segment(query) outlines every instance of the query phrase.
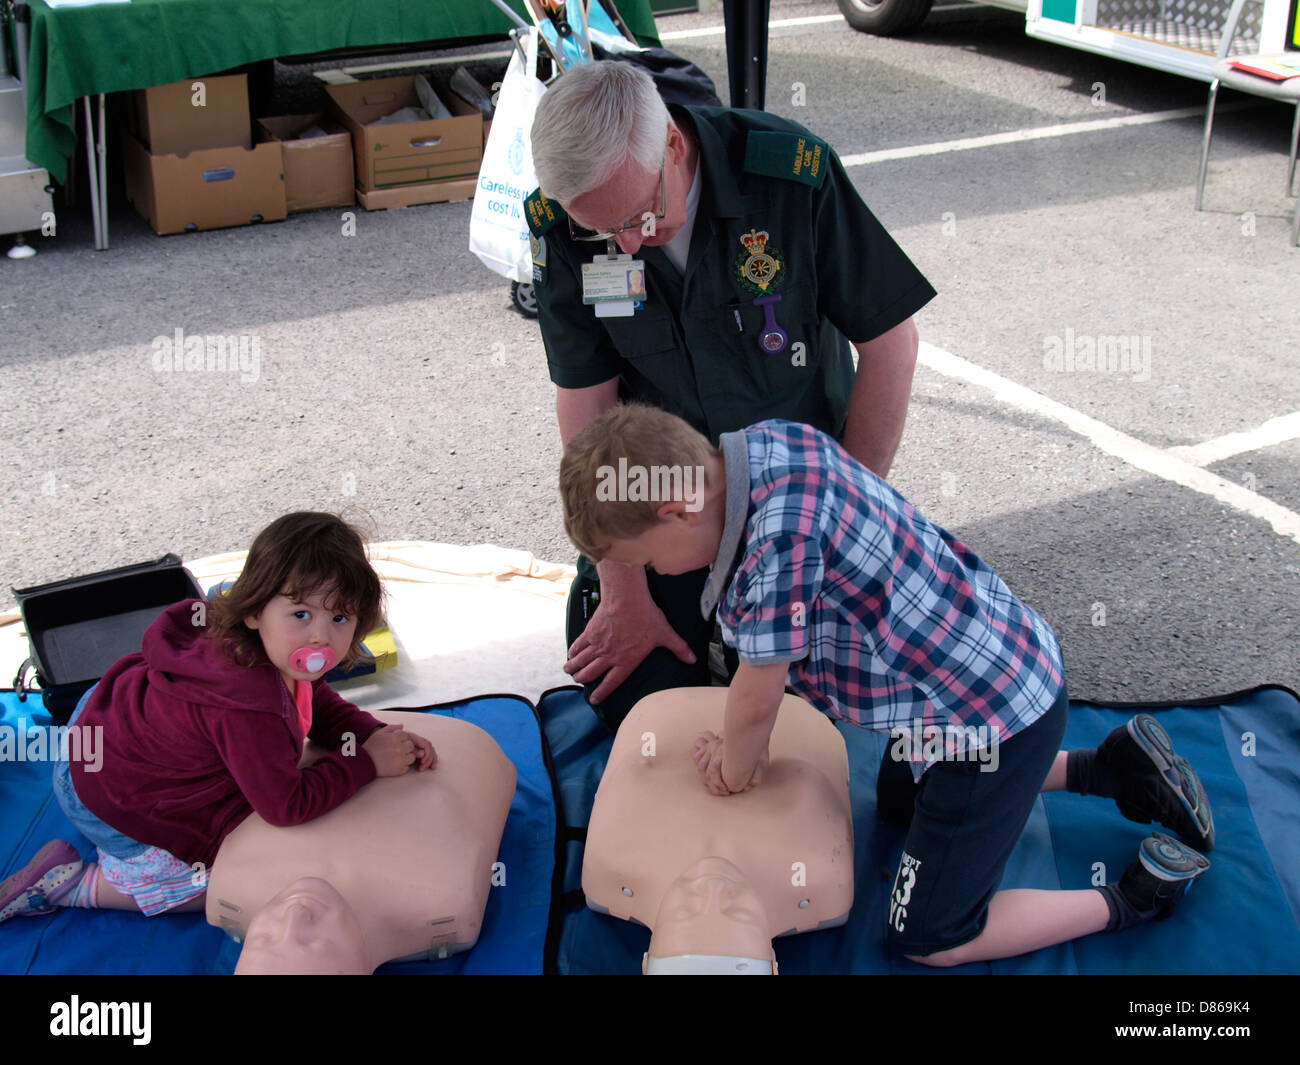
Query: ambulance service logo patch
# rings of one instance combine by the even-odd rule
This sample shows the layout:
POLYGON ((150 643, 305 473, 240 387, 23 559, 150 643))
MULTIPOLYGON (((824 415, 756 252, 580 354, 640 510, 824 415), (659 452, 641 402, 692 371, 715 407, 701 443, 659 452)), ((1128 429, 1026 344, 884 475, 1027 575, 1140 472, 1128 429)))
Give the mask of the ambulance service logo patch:
POLYGON ((784 279, 783 275, 784 263, 777 249, 769 243, 770 236, 769 232, 752 229, 739 238, 745 250, 736 259, 736 278, 748 291, 761 296, 775 291, 784 279))

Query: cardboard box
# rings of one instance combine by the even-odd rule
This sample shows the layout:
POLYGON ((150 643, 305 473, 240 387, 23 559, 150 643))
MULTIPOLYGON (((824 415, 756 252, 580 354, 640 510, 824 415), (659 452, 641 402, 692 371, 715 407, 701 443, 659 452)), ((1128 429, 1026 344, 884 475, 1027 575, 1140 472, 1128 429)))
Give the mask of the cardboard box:
POLYGON ((250 115, 246 74, 229 76, 194 78, 136 91, 127 112, 132 131, 147 150, 155 154, 182 154, 201 149, 233 146, 252 147, 250 115), (203 106, 196 106, 195 99, 202 99, 203 106), (202 91, 195 88, 196 83, 202 83, 202 91))
POLYGON ((428 182, 378 190, 368 190, 358 187, 356 191, 357 199, 366 210, 397 209, 415 205, 442 202, 456 202, 470 199, 474 196, 477 186, 477 177, 445 182, 428 182))
POLYGON ((357 186, 366 191, 391 189, 406 185, 455 182, 476 179, 483 158, 483 113, 454 94, 444 91, 439 94, 453 113, 453 118, 375 126, 366 125, 405 106, 420 106, 413 75, 325 86, 338 119, 352 135, 357 186))
POLYGON ((354 165, 351 136, 345 129, 323 120, 321 114, 270 117, 257 120, 257 142, 278 141, 282 144, 286 206, 289 214, 329 207, 350 206, 355 203, 354 165), (299 140, 298 135, 313 125, 320 125, 329 135, 299 140))
POLYGON ((283 151, 280 141, 271 141, 249 148, 238 146, 196 150, 184 155, 150 153, 134 136, 123 131, 123 168, 127 199, 137 208, 159 235, 242 225, 257 221, 279 221, 287 216, 283 171, 283 151))

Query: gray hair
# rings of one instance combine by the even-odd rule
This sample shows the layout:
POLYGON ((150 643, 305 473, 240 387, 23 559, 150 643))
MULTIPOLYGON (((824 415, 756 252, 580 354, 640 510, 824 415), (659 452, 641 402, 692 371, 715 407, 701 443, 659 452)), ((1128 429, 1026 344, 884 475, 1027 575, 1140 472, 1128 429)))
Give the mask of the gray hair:
POLYGON ((630 158, 646 171, 658 170, 665 149, 669 115, 650 75, 628 63, 605 60, 579 66, 563 74, 540 100, 531 133, 534 165, 543 194, 564 205, 601 185, 630 158))

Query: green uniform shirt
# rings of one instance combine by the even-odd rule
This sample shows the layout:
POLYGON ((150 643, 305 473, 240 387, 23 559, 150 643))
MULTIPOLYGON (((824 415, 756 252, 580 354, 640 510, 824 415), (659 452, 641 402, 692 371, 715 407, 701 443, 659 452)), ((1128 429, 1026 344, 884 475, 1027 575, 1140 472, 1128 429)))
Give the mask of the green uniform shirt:
POLYGON ((644 246, 634 255, 646 263, 646 306, 631 317, 599 319, 582 301, 581 264, 606 251, 603 244, 572 241, 562 209, 552 201, 553 222, 533 226, 545 242, 545 262, 534 285, 552 382, 562 388, 583 388, 620 378, 620 398, 642 400, 680 415, 716 443, 720 435, 772 417, 805 422, 838 437, 844 425, 854 366, 844 336, 855 342, 871 340, 908 319, 935 295, 933 289, 863 203, 833 152, 795 123, 762 112, 690 107, 673 109, 674 117, 693 126, 699 146, 702 188, 684 279, 660 248, 644 246), (767 354, 758 346, 766 316, 739 272, 751 255, 740 239, 752 230, 769 234, 765 249, 780 265, 771 289, 782 297, 774 306, 775 319, 790 339, 780 354, 767 354), (750 132, 781 135, 771 149, 759 143, 750 164, 777 171, 782 141, 822 153, 820 172, 780 177, 745 170, 750 132))
POLYGON ((833 151, 798 124, 763 112, 707 107, 672 107, 673 119, 693 130, 698 144, 702 186, 684 277, 660 248, 644 246, 633 256, 645 262, 646 305, 629 318, 596 318, 593 307, 583 304, 582 264, 606 252, 605 244, 573 241, 562 207, 533 193, 527 211, 534 238, 534 287, 551 379, 560 388, 579 389, 619 378, 619 399, 643 401, 681 416, 717 444, 720 435, 771 417, 803 422, 841 438, 854 374, 850 344, 871 340, 904 322, 934 296, 934 290, 864 204, 833 151), (761 349, 766 313, 753 300, 772 292, 782 297, 771 308, 789 343, 774 355, 761 349))

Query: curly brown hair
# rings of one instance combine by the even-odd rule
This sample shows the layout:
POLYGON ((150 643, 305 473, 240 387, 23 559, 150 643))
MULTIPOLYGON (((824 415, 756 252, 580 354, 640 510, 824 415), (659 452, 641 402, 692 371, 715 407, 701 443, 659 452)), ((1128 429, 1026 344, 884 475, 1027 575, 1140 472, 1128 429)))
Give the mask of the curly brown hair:
POLYGON ((259 614, 278 595, 298 600, 323 591, 333 607, 358 619, 351 646, 340 665, 347 669, 362 657, 361 640, 382 622, 383 594, 382 583, 367 559, 364 542, 358 530, 335 514, 299 511, 278 518, 259 533, 250 548, 241 574, 227 593, 214 596, 208 605, 209 634, 220 640, 230 659, 240 665, 249 665, 265 655, 260 635, 245 624, 246 617, 259 614))

